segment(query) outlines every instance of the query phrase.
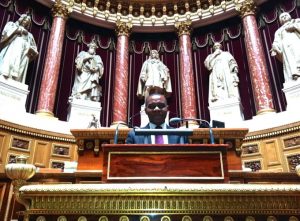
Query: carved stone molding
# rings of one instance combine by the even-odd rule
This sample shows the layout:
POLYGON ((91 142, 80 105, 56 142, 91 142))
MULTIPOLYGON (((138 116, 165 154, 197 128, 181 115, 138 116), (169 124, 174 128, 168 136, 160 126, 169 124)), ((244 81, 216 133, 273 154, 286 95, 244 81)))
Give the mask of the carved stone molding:
POLYGON ((241 5, 237 5, 236 10, 240 12, 241 17, 244 17, 248 15, 255 15, 256 11, 257 11, 257 7, 255 2, 252 0, 245 0, 241 5))
POLYGON ((192 26, 191 28, 192 22, 189 20, 181 22, 177 22, 175 23, 175 27, 177 30, 178 36, 185 35, 190 35, 192 31, 192 26))
POLYGON ((54 4, 51 10, 52 12, 53 17, 61 17, 65 19, 68 18, 69 14, 69 12, 66 5, 61 2, 61 0, 57 0, 54 4))
POLYGON ((131 32, 132 26, 132 24, 131 23, 127 23, 118 21, 116 24, 116 28, 115 30, 118 36, 123 35, 129 36, 131 32))

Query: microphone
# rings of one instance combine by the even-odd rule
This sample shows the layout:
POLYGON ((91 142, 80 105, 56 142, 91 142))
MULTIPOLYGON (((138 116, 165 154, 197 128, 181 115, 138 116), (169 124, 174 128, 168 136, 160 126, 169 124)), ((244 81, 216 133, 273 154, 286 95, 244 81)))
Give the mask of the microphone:
POLYGON ((134 118, 139 115, 141 115, 141 111, 140 111, 136 113, 131 116, 128 120, 128 124, 132 129, 133 127, 133 121, 132 123, 133 118, 134 118))
POLYGON ((120 123, 118 123, 116 127, 114 138, 114 144, 117 144, 118 140, 119 128, 120 123))
POLYGON ((191 118, 183 118, 173 117, 175 118, 171 118, 169 121, 170 125, 172 123, 176 123, 188 121, 199 121, 200 123, 203 122, 207 124, 209 128, 210 143, 213 144, 215 144, 213 132, 212 128, 209 122, 205 120, 201 119, 191 118))

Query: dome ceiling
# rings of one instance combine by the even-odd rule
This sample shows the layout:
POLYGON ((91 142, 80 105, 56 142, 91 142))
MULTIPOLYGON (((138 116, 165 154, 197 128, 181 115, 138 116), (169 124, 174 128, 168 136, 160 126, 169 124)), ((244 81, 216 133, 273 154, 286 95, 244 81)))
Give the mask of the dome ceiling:
MULTIPOLYGON (((140 32, 157 32, 174 31, 174 26, 176 22, 191 20, 193 28, 216 22, 237 14, 236 7, 246 1, 253 1, 251 0, 182 0, 178 1, 172 0, 62 0, 61 2, 66 5, 71 17, 96 25, 112 29, 115 28, 115 23, 118 21, 124 22, 132 25, 133 31, 140 32)), ((36 0, 50 7, 56 1, 47 0, 36 0)), ((267 0, 253 0, 258 5, 267 0)))

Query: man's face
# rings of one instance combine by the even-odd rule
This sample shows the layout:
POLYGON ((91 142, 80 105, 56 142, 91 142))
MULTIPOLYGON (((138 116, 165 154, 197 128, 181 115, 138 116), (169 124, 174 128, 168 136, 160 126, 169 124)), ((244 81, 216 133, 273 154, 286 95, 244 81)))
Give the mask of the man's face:
POLYGON ((168 111, 168 107, 167 102, 165 96, 161 95, 149 95, 146 100, 146 106, 145 111, 148 116, 150 122, 156 125, 160 125, 164 122, 168 111))

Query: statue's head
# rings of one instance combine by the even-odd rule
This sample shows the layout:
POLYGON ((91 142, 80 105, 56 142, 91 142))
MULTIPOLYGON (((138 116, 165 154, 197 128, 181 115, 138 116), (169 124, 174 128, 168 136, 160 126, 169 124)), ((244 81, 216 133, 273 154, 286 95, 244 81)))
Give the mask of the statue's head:
POLYGON ((215 50, 223 48, 222 47, 222 45, 218 42, 217 42, 213 45, 213 49, 215 52, 215 50))
POLYGON ((154 59, 159 59, 159 54, 157 50, 151 50, 150 55, 151 58, 154 59))
POLYGON ((95 40, 91 41, 88 45, 89 49, 88 52, 91 54, 95 54, 96 52, 96 50, 98 47, 95 40))
POLYGON ((22 14, 18 20, 19 21, 17 21, 19 25, 23 26, 24 28, 28 29, 31 23, 31 19, 29 15, 25 14, 22 14))
POLYGON ((291 17, 289 13, 285 12, 284 12, 280 14, 279 19, 281 25, 282 25, 291 20, 291 17))

